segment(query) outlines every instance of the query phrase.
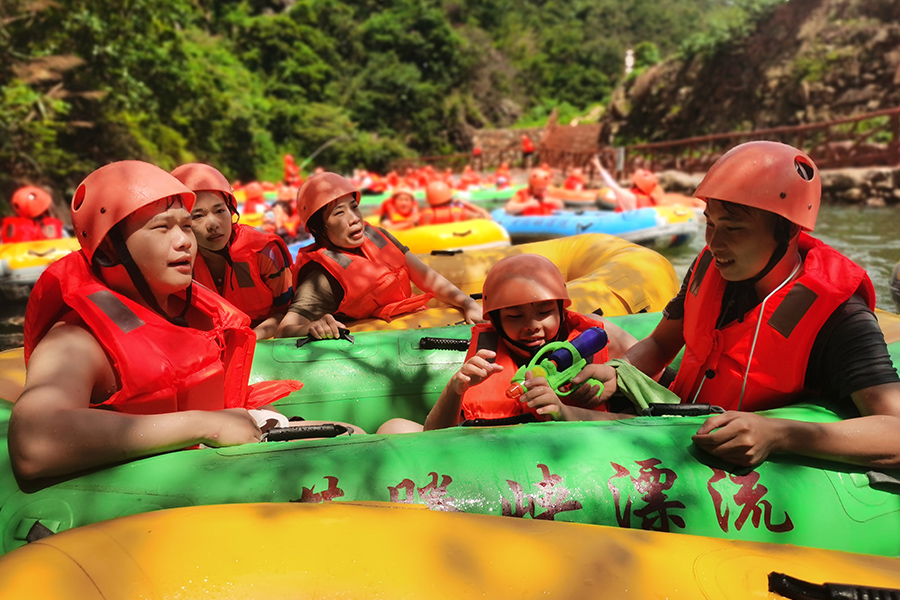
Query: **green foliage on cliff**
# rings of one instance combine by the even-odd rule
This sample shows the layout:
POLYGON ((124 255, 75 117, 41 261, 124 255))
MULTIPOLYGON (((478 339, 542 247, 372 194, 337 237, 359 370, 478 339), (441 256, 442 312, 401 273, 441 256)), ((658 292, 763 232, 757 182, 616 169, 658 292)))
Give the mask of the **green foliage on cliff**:
POLYGON ((472 128, 534 124, 560 106, 564 122, 603 102, 624 75, 624 49, 635 48, 638 69, 654 64, 709 25, 711 16, 728 15, 748 3, 726 0, 442 0, 6 0, 0 6, 0 194, 27 180, 48 184, 65 194, 90 170, 109 161, 131 158, 148 160, 168 169, 188 160, 210 161, 233 179, 280 179, 283 153, 292 153, 299 161, 316 154, 310 163, 344 171, 359 167, 382 169, 398 157, 468 151, 472 128))

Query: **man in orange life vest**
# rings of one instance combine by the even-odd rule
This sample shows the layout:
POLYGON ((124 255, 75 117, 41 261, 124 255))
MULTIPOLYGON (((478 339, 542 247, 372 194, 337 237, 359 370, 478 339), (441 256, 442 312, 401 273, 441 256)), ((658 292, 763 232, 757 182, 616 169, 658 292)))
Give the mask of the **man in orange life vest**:
POLYGON ((62 221, 49 215, 49 209, 52 203, 51 196, 43 189, 33 186, 26 186, 15 190, 10 202, 16 216, 3 218, 0 222, 0 242, 5 243, 23 242, 62 238, 65 234, 62 221))
POLYGON ((545 216, 563 208, 562 200, 547 195, 547 190, 551 181, 551 175, 549 171, 542 169, 535 169, 530 172, 528 187, 517 191, 515 195, 505 205, 506 212, 511 215, 534 216, 545 216))
MULTIPOLYGON (((805 233, 814 229, 821 196, 821 178, 812 160, 804 152, 778 142, 758 141, 739 145, 722 156, 711 168, 694 194, 706 202, 706 246, 693 264, 678 295, 666 307, 662 321, 652 333, 629 349, 624 359, 648 375, 656 376, 684 347, 684 357, 671 388, 686 403, 700 402, 723 406, 728 412, 708 418, 693 438, 698 447, 739 465, 756 465, 774 453, 793 453, 859 464, 900 467, 900 383, 873 310, 875 300, 873 286, 864 270, 830 247, 805 233), (837 404, 839 411, 853 417, 835 423, 806 423, 749 413, 818 397, 837 404)), ((614 369, 605 364, 593 375, 607 384, 603 394, 612 394, 617 384, 614 369)))
POLYGON ((191 223, 198 249, 193 271, 194 279, 223 297, 251 318, 251 325, 258 339, 267 339, 273 336, 293 297, 291 257, 284 240, 273 233, 264 232, 235 221, 238 211, 230 183, 219 171, 210 165, 190 162, 171 171, 173 176, 195 193, 196 199, 191 209, 191 223))
POLYGON ((418 205, 411 190, 404 187, 396 187, 391 197, 383 202, 379 210, 380 216, 380 225, 386 229, 393 230, 405 230, 418 225, 419 215, 418 205))
POLYGON ((318 338, 338 338, 345 321, 375 318, 389 321, 402 315, 424 310, 431 298, 460 310, 468 323, 481 321, 481 307, 444 277, 426 265, 388 232, 365 222, 358 207, 360 192, 351 182, 335 173, 326 172, 307 179, 297 195, 298 210, 305 228, 314 236, 315 244, 301 249, 295 261, 295 297, 277 332, 275 337, 298 337, 308 335, 318 338), (415 284, 423 293, 413 295, 411 284, 415 284))
POLYGON ((453 189, 443 181, 433 181, 426 186, 426 199, 428 207, 420 211, 418 225, 432 225, 456 222, 477 218, 490 219, 490 214, 487 210, 454 198, 453 189))
POLYGON ((194 202, 194 194, 170 174, 150 164, 137 161, 122 161, 99 168, 77 187, 71 206, 73 224, 82 249, 55 262, 43 273, 30 296, 25 319, 26 386, 12 409, 8 438, 11 461, 18 476, 27 479, 59 475, 200 444, 226 446, 260 441, 261 430, 256 418, 247 410, 264 406, 301 387, 299 381, 269 382, 247 386, 255 341, 248 318, 207 288, 192 283, 191 274, 196 248, 188 210, 194 202))

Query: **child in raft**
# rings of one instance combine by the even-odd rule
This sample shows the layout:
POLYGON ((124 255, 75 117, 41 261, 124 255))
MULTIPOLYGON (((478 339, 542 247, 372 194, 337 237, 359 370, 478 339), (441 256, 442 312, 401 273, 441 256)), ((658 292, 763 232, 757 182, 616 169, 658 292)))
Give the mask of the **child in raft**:
MULTIPOLYGON (((532 378, 526 375, 526 392, 516 399, 507 397, 506 392, 517 369, 526 363, 547 343, 573 339, 591 327, 605 328, 609 341, 606 347, 589 359, 591 363, 601 364, 609 359, 621 356, 637 340, 621 328, 599 317, 589 317, 566 309, 571 304, 563 277, 558 268, 547 258, 532 254, 520 254, 501 259, 489 271, 483 286, 484 312, 491 322, 474 326, 465 363, 447 384, 425 421, 424 430, 452 427, 466 420, 520 418, 524 420, 582 420, 586 413, 607 410, 606 403, 600 401, 598 386, 582 385, 588 378, 587 368, 577 375, 572 381, 574 389, 563 401, 542 377, 532 378)), ((422 425, 403 419, 392 419, 381 426, 377 433, 403 433, 423 430, 422 425)))
POLYGON ((383 202, 379 210, 379 223, 382 228, 392 230, 405 230, 418 225, 419 214, 418 205, 411 190, 404 187, 397 187, 389 199, 383 202))
POLYGON ((563 208, 563 203, 560 199, 547 196, 547 190, 551 182, 551 175, 549 170, 539 168, 530 171, 528 187, 520 190, 506 203, 505 208, 507 214, 529 216, 545 216, 563 208))
POLYGON ((419 216, 419 225, 433 225, 457 222, 473 219, 491 219, 490 213, 482 208, 454 197, 454 189, 444 181, 433 181, 426 186, 426 200, 428 207, 422 210, 419 216))
POLYGON ((199 247, 193 270, 194 279, 219 294, 250 317, 252 327, 258 339, 266 339, 273 336, 293 297, 293 279, 290 254, 282 238, 236 222, 237 206, 230 183, 218 170, 208 164, 190 163, 177 167, 171 174, 197 195, 191 210, 191 226, 199 247))
POLYGON ((444 277, 426 265, 385 230, 366 224, 358 207, 360 192, 345 178, 335 173, 326 172, 309 178, 299 190, 297 204, 303 225, 314 237, 316 243, 300 250, 294 266, 296 286, 294 300, 277 331, 276 337, 297 337, 310 335, 316 338, 338 338, 345 321, 373 318, 388 320, 424 309, 432 298, 458 308, 467 323, 481 322, 481 307, 444 277), (411 282, 425 293, 413 295, 411 282))

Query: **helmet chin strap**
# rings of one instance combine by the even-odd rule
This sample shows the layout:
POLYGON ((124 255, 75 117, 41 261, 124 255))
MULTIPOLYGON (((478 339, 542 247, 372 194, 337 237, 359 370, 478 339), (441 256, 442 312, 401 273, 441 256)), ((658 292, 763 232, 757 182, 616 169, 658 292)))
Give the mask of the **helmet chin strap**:
MULTIPOLYGON (((528 354, 529 358, 533 358, 540 350, 542 346, 535 347, 526 345, 520 342, 511 339, 505 331, 502 326, 499 314, 499 310, 493 310, 488 315, 495 329, 506 342, 528 354)), ((563 304, 563 300, 557 300, 557 304, 560 317, 560 324, 554 339, 544 342, 547 343, 566 340, 568 336, 568 331, 566 331, 563 304)))
POLYGON ((140 296, 150 308, 165 318, 174 325, 184 327, 188 326, 186 316, 191 304, 193 284, 189 285, 186 290, 184 309, 178 317, 171 317, 162 309, 140 269, 133 259, 122 234, 117 226, 110 230, 109 235, 119 259, 120 264, 124 267, 140 296))

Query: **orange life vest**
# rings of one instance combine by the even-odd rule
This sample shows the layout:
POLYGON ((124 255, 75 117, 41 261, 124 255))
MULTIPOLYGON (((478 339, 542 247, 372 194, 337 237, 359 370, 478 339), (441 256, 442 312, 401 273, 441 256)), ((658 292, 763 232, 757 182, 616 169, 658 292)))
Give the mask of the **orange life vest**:
MULTIPOLYGON (((264 254, 283 269, 289 269, 291 265, 291 257, 286 245, 278 235, 264 233, 246 225, 235 224, 228 246, 228 250, 231 261, 226 267, 222 296, 250 317, 252 327, 273 315, 273 305, 283 305, 289 302, 293 295, 292 289, 286 293, 290 298, 274 297, 272 290, 265 283, 259 267, 258 254, 264 254)), ((211 290, 217 289, 214 279, 202 255, 198 253, 194 265, 193 278, 211 290)))
POLYGON ((382 220, 386 218, 390 223, 395 224, 414 222, 418 216, 417 208, 413 205, 413 210, 408 214, 405 215, 397 210, 393 198, 389 198, 381 204, 379 213, 382 220))
POLYGON ((419 225, 432 225, 458 222, 466 220, 466 215, 464 207, 453 204, 435 207, 427 207, 421 210, 419 218, 419 225))
POLYGON ((563 187, 564 189, 576 191, 581 191, 584 187, 585 182, 583 178, 575 176, 568 176, 564 182, 563 187))
POLYGON ((671 389, 685 402, 708 403, 732 410, 758 411, 797 402, 805 389, 805 377, 810 353, 818 332, 837 307, 855 293, 860 292, 870 307, 874 309, 875 295, 873 285, 864 270, 829 246, 801 232, 800 251, 805 256, 802 275, 768 298, 761 316, 761 305, 748 312, 741 321, 732 322, 721 329, 714 328, 719 316, 726 282, 712 265, 712 256, 707 247, 701 254, 693 271, 685 298, 684 334, 685 348, 683 360, 671 389), (750 368, 742 398, 741 393, 749 360, 750 368), (760 321, 759 333, 754 345, 755 329, 760 321))
MULTIPOLYGON (((474 355, 479 349, 490 349, 498 354, 493 362, 502 366, 503 371, 488 378, 479 384, 471 387, 464 393, 461 409, 465 419, 497 419, 515 416, 525 413, 530 413, 542 420, 546 417, 537 415, 536 410, 517 400, 508 398, 506 392, 510 385, 512 377, 519 368, 514 359, 506 343, 502 341, 498 333, 490 322, 474 325, 466 361, 474 355)), ((569 332, 567 339, 571 340, 582 332, 592 327, 603 327, 602 323, 575 312, 564 310, 565 324, 569 332)), ((605 348, 594 356, 591 363, 600 364, 608 361, 608 350, 605 348)), ((606 405, 602 404, 596 410, 606 411, 606 405)))
POLYGON ((530 188, 525 188, 517 191, 515 196, 519 202, 524 202, 533 197, 538 199, 541 204, 537 207, 530 207, 524 210, 521 214, 524 216, 545 216, 552 215, 556 209, 555 207, 548 203, 544 203, 545 194, 535 195, 530 188))
POLYGON ((10 216, 4 217, 0 223, 0 243, 13 243, 63 238, 64 234, 62 222, 54 217, 47 216, 42 218, 33 219, 25 217, 10 216))
POLYGON ((256 338, 247 325, 247 317, 211 291, 198 284, 193 285, 191 307, 212 321, 213 326, 208 330, 176 326, 155 312, 107 287, 92 271, 83 253, 79 251, 70 254, 50 265, 40 277, 29 299, 25 321, 25 362, 52 325, 75 312, 99 342, 110 358, 121 388, 99 405, 132 414, 156 414, 187 410, 215 410, 237 407, 253 408, 268 404, 299 388, 302 384, 292 381, 274 382, 260 395, 247 386, 256 338))
POLYGON ((413 295, 404 253, 391 242, 379 228, 366 225, 364 242, 360 248, 362 255, 316 245, 300 248, 294 266, 295 288, 297 272, 310 260, 319 263, 336 279, 345 293, 338 312, 352 319, 378 318, 389 321, 395 317, 424 309, 428 301, 434 296, 430 293, 413 295))

